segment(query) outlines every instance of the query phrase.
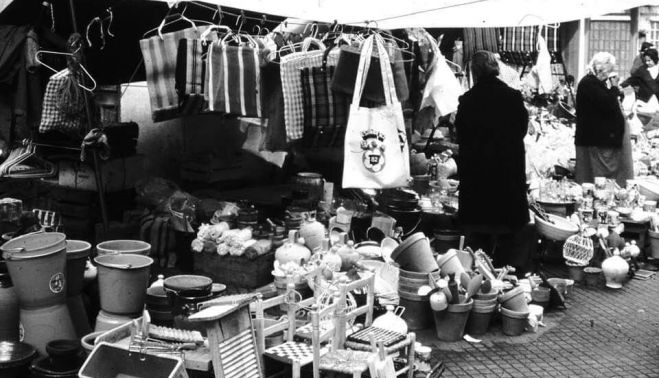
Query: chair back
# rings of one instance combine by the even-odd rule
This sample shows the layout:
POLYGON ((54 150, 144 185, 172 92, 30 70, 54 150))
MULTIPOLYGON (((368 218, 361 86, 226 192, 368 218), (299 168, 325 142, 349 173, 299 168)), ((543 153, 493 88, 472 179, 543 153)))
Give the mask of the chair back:
MULTIPOLYGON (((313 365, 313 378, 320 378, 320 370, 319 366, 321 353, 321 329, 321 323, 322 319, 332 318, 334 323, 337 321, 336 312, 338 307, 338 303, 340 303, 340 297, 339 295, 328 305, 321 308, 317 305, 313 305, 310 313, 312 328, 313 365)), ((332 326, 336 329, 336 323, 332 326)))

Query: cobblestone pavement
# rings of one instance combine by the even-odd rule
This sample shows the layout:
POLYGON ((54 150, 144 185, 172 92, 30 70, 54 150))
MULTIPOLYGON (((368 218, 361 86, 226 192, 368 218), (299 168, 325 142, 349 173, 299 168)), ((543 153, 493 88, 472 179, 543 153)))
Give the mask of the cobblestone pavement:
MULTIPOLYGON (((527 333, 518 337, 509 337, 502 334, 500 322, 493 321, 487 334, 480 337, 482 343, 470 343, 463 341, 448 343, 437 341, 431 329, 418 332, 420 341, 433 347, 432 359, 444 361, 445 370, 442 377, 659 377, 659 276, 655 276, 647 280, 632 279, 626 283, 622 289, 615 290, 604 287, 592 288, 577 285, 567 300, 568 309, 551 311, 545 314, 546 327, 540 328, 538 333, 527 333)), ((567 272, 561 271, 553 276, 568 278, 567 272)))

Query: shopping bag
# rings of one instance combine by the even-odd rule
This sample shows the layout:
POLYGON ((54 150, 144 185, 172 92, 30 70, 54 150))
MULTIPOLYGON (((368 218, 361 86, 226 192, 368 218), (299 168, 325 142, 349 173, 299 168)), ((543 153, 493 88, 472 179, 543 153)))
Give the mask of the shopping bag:
POLYGON ((409 154, 402 110, 401 105, 396 96, 393 75, 382 38, 378 35, 368 37, 362 47, 345 139, 344 155, 343 188, 366 188, 375 189, 400 187, 406 185, 410 176, 409 154), (385 97, 385 105, 373 108, 360 107, 360 101, 362 96, 365 79, 372 61, 371 56, 374 44, 376 44, 379 58, 381 76, 385 97))
POLYGON ((331 79, 335 71, 335 66, 324 66, 322 67, 309 67, 301 69, 301 76, 304 107, 304 125, 303 146, 308 147, 337 147, 342 146, 344 140, 349 108, 348 100, 345 96, 334 93, 330 88, 331 79))
POLYGON ((206 55, 209 46, 216 38, 216 33, 211 33, 207 38, 205 32, 199 39, 192 39, 184 38, 180 40, 178 46, 176 63, 175 84, 179 102, 179 112, 183 115, 191 115, 199 113, 207 108, 204 92, 204 84, 206 76, 206 55))
POLYGON ((149 92, 153 122, 159 122, 179 117, 179 102, 176 90, 176 73, 177 53, 179 41, 184 38, 190 40, 197 39, 209 26, 189 28, 174 32, 157 35, 139 41, 143 57, 146 72, 147 86, 149 92))
POLYGON ((39 127, 39 133, 46 133, 50 131, 59 131, 68 134, 77 135, 82 131, 83 125, 84 108, 80 107, 79 111, 66 111, 62 106, 62 101, 65 95, 65 91, 70 90, 67 83, 71 74, 68 68, 54 74, 50 78, 46 87, 43 100, 41 120, 39 127))
POLYGON ((262 118, 262 99, 261 76, 262 50, 254 39, 246 35, 242 35, 247 41, 241 41, 237 46, 229 44, 225 36, 223 40, 210 44, 207 60, 207 76, 206 94, 210 110, 231 114, 250 117, 262 118))

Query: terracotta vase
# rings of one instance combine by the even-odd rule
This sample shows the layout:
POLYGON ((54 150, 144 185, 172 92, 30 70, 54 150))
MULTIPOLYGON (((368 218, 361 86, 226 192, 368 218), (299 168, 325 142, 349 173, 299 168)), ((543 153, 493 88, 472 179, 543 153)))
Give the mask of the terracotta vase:
POLYGON ((316 252, 321 246, 326 231, 324 225, 316 220, 314 216, 309 214, 304 221, 300 226, 299 233, 302 238, 304 238, 305 244, 306 247, 313 252, 316 252))

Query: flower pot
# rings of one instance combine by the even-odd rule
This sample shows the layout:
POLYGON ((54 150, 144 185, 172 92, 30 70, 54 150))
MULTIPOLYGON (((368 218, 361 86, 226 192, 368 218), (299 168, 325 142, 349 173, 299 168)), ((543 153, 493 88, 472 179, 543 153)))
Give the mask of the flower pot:
POLYGON ((475 300, 489 300, 498 298, 499 294, 497 290, 493 290, 487 293, 478 292, 474 297, 475 300))
POLYGON ((128 254, 149 255, 151 248, 151 244, 138 240, 110 240, 112 241, 107 241, 97 244, 96 248, 98 256, 109 254, 128 254))
POLYGON ((501 309, 502 326, 502 330, 505 335, 512 336, 517 336, 521 335, 524 331, 528 322, 529 311, 512 311, 505 308, 501 309))
POLYGON ((551 292, 549 288, 543 287, 537 287, 531 292, 532 302, 533 303, 541 306, 544 308, 548 305, 550 298, 550 294, 551 292))
POLYGON ((651 257, 655 259, 659 259, 659 232, 656 232, 652 230, 648 230, 648 234, 650 241, 651 251, 651 257))
POLYGON ((466 327, 466 332, 470 335, 476 336, 485 334, 487 331, 494 312, 496 308, 496 303, 488 306, 484 306, 479 308, 475 307, 470 312, 466 327))
POLYGON ((397 247, 394 250, 391 255, 391 258, 398 263, 401 269, 413 272, 428 273, 437 270, 438 266, 434 259, 431 247, 429 241, 422 232, 418 232, 409 237, 397 247))
POLYGON ((98 256, 94 260, 98 266, 98 275, 100 298, 100 305, 103 310, 115 314, 132 314, 141 312, 143 309, 150 271, 150 267, 153 263, 153 259, 149 257, 135 254, 106 254, 108 255, 98 256))
POLYGON ((585 286, 591 288, 596 288, 601 286, 602 278, 602 269, 595 267, 584 267, 585 286))
POLYGON ((437 264, 439 267, 441 276, 444 277, 454 273, 457 278, 465 271, 463 266, 459 259, 455 250, 450 250, 442 255, 438 255, 437 260, 437 264))
POLYGON ((467 303, 449 304, 447 309, 442 311, 433 311, 433 315, 435 323, 435 329, 437 338, 443 341, 458 341, 462 338, 469 315, 473 305, 473 300, 469 299, 467 303))
POLYGON ((407 323, 409 331, 413 331, 421 329, 425 329, 431 327, 433 321, 431 308, 428 294, 424 295, 419 295, 415 293, 400 292, 398 292, 400 299, 399 306, 404 307, 406 309, 401 316, 407 323))
POLYGON ((513 311, 522 312, 528 312, 528 304, 524 293, 521 287, 517 287, 505 293, 499 298, 499 302, 501 303, 503 308, 513 311))
POLYGON ((10 240, 0 247, 16 292, 21 307, 28 309, 39 308, 64 303, 66 294, 65 270, 66 266, 66 252, 65 235, 61 233, 49 233, 41 232, 24 235, 10 240))
POLYGON ((583 268, 585 267, 578 265, 568 265, 568 270, 570 277, 574 282, 579 284, 583 283, 584 279, 584 275, 583 268))
POLYGON ((478 299, 474 297, 473 299, 474 303, 474 308, 488 308, 492 306, 496 306, 497 302, 497 297, 494 297, 490 299, 478 299))

